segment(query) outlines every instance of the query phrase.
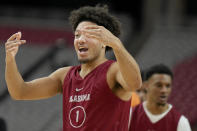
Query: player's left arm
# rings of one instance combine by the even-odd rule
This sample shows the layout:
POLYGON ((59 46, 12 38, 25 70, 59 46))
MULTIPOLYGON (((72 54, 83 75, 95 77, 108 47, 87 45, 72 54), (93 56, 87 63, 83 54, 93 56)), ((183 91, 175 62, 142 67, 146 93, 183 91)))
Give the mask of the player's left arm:
POLYGON ((117 61, 115 64, 112 68, 115 68, 112 70, 117 70, 117 72, 115 74, 116 80, 125 90, 130 91, 134 91, 139 88, 140 88, 142 83, 140 71, 139 67, 135 60, 125 48, 119 38, 118 38, 114 35, 108 30, 105 27, 96 25, 93 25, 85 27, 84 31, 85 31, 87 36, 93 38, 95 38, 100 41, 101 44, 103 44, 103 46, 108 46, 112 48, 114 52, 117 61))
POLYGON ((141 87, 142 82, 140 72, 139 66, 138 65, 134 59, 128 52, 124 47, 119 39, 118 41, 117 39, 117 47, 112 47, 116 58, 117 62, 115 63, 117 67, 116 79, 119 84, 126 90, 130 91, 134 91, 139 88, 141 87))

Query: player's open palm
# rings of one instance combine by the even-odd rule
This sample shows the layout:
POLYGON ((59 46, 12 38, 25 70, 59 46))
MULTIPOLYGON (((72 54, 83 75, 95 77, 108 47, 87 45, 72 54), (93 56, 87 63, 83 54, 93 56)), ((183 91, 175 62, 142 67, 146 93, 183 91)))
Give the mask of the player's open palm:
POLYGON ((21 32, 20 32, 13 34, 7 41, 5 44, 6 55, 6 59, 12 58, 16 58, 15 57, 18 51, 19 46, 22 44, 26 43, 26 40, 21 40, 21 36, 22 36, 21 32))

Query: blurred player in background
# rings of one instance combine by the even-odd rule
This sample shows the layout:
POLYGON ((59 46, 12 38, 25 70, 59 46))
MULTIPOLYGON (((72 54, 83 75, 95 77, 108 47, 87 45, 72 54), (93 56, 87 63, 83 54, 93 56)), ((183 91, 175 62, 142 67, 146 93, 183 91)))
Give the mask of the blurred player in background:
POLYGON ((147 100, 141 104, 135 107, 132 111, 132 117, 130 127, 130 131, 191 131, 190 125, 187 119, 187 118, 182 115, 170 104, 167 101, 172 89, 173 74, 170 69, 166 66, 162 64, 157 65, 153 66, 145 73, 146 82, 147 96, 147 100))

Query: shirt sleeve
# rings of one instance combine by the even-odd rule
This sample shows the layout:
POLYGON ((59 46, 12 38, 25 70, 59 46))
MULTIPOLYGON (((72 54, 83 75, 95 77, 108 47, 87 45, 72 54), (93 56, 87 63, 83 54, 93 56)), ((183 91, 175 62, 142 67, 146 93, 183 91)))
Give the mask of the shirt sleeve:
POLYGON ((191 131, 191 129, 188 119, 182 115, 178 123, 177 131, 191 131))

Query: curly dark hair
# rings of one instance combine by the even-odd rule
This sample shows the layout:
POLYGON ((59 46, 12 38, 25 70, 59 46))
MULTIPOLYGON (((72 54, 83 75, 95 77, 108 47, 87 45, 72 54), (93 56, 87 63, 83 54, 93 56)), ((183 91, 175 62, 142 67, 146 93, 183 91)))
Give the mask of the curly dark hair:
POLYGON ((145 76, 145 80, 148 80, 152 75, 157 74, 165 74, 169 75, 173 80, 173 73, 170 68, 163 64, 159 64, 155 65, 146 70, 145 76))
MULTIPOLYGON (((94 6, 85 6, 71 12, 70 14, 69 21, 72 26, 73 31, 75 31, 79 23, 83 21, 90 21, 97 24, 98 25, 103 26, 107 29, 113 34, 117 37, 119 37, 121 33, 120 27, 120 23, 118 19, 110 14, 109 14, 108 10, 108 6, 106 5, 102 5, 97 4, 97 5, 93 7, 94 6)), ((106 47, 106 50, 109 50, 110 48, 111 47, 106 47)))

